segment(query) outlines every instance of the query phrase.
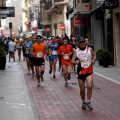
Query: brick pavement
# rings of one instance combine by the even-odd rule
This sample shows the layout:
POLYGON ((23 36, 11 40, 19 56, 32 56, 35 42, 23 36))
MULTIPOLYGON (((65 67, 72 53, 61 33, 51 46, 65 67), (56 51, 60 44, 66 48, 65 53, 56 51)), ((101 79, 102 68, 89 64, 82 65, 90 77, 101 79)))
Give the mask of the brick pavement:
MULTIPOLYGON (((69 84, 69 87, 64 87, 64 80, 62 75, 57 70, 57 75, 56 73, 57 78, 55 79, 52 78, 52 73, 50 76, 49 73, 49 65, 47 61, 45 70, 44 79, 45 80, 41 87, 37 87, 37 82, 36 78, 32 79, 31 75, 27 75, 26 63, 23 61, 21 61, 19 62, 24 72, 25 80, 28 81, 34 100, 39 116, 40 116, 40 120, 120 120, 120 91, 120 85, 117 84, 110 81, 107 81, 106 79, 96 75, 94 75, 94 79, 93 94, 92 99, 93 111, 84 110, 86 111, 81 110, 81 100, 79 94, 79 89, 78 84, 76 85, 69 84)), ((77 80, 74 73, 72 73, 70 83, 73 82, 77 82, 77 80)))

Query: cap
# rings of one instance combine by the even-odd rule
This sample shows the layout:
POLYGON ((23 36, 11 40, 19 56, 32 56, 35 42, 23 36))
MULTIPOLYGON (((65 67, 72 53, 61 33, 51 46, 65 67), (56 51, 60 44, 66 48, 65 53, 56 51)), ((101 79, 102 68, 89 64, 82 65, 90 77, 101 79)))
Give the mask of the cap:
POLYGON ((80 42, 85 42, 85 38, 82 36, 77 40, 80 42))
POLYGON ((37 38, 42 38, 42 36, 41 35, 37 35, 37 38))

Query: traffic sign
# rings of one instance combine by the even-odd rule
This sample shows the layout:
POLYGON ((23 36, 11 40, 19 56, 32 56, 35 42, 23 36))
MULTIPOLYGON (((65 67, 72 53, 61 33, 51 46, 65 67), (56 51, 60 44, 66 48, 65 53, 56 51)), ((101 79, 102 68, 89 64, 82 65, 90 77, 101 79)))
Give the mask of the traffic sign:
POLYGON ((60 27, 61 30, 65 30, 65 25, 63 24, 61 24, 60 27))
POLYGON ((45 30, 47 31, 45 32, 50 32, 50 28, 48 27, 47 26, 45 30))

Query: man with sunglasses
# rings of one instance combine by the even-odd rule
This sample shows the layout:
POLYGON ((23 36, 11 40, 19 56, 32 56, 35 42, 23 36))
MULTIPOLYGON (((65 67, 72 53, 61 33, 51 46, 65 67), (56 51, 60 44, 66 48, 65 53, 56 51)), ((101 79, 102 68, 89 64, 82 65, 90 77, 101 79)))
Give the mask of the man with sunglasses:
POLYGON ((68 85, 68 80, 70 80, 71 76, 70 77, 71 73, 71 58, 73 51, 73 50, 72 46, 68 44, 68 40, 65 36, 65 38, 63 38, 63 44, 58 50, 58 54, 61 55, 61 62, 62 68, 64 72, 65 86, 66 88, 68 85))
POLYGON ((40 86, 42 84, 40 83, 44 81, 43 76, 45 68, 45 62, 44 58, 47 51, 47 47, 46 44, 44 44, 41 40, 42 37, 39 35, 38 34, 36 42, 38 43, 35 43, 32 47, 31 52, 34 56, 34 64, 36 71, 36 75, 38 82, 37 86, 40 86), (41 82, 40 80, 41 78, 41 82))

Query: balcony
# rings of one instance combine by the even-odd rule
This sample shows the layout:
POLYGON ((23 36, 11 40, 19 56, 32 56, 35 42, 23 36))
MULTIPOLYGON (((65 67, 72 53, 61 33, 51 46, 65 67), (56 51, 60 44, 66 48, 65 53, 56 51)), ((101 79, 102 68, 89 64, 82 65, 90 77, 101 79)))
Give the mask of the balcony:
POLYGON ((65 0, 54 0, 54 4, 56 2, 61 2, 65 0))

